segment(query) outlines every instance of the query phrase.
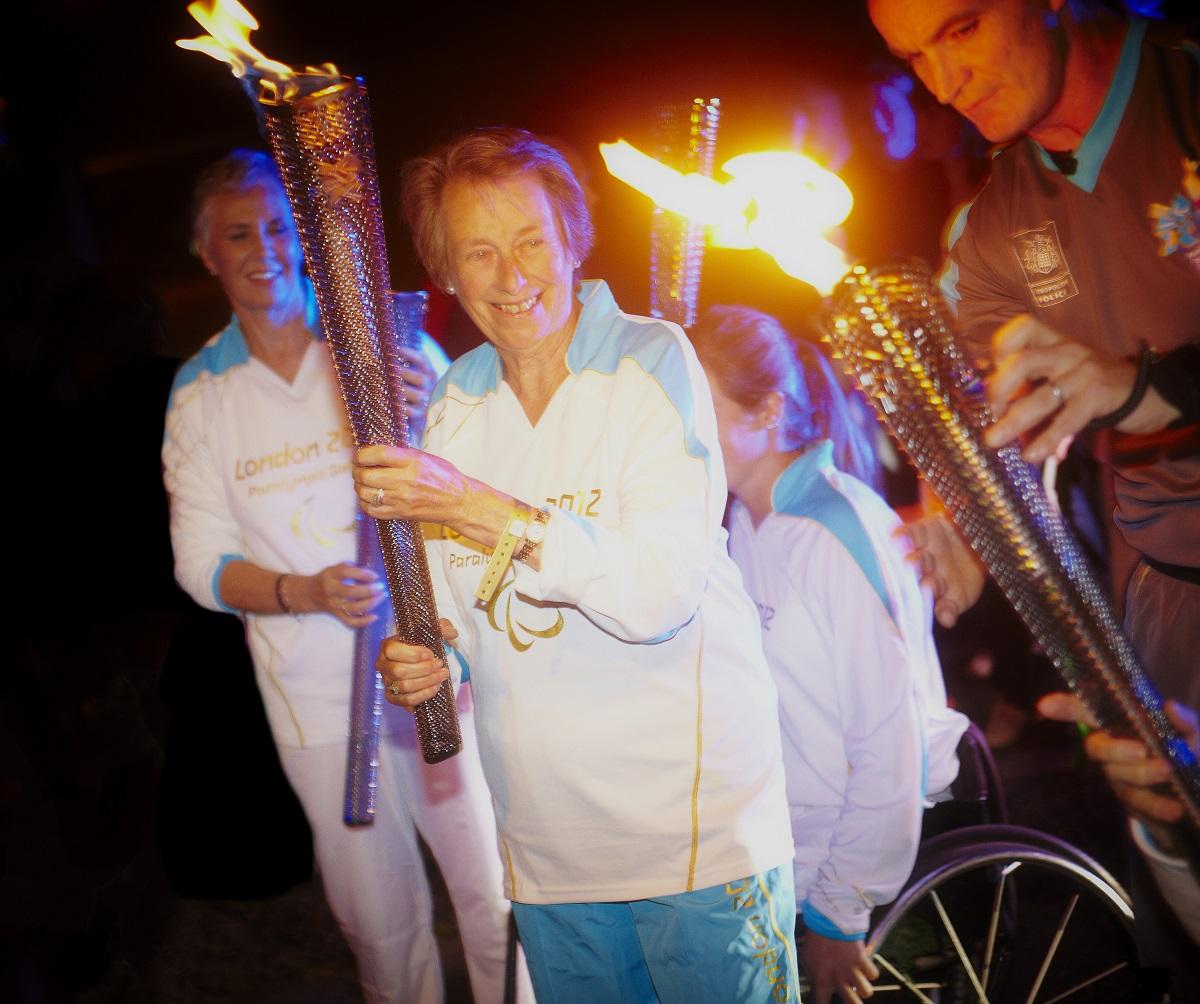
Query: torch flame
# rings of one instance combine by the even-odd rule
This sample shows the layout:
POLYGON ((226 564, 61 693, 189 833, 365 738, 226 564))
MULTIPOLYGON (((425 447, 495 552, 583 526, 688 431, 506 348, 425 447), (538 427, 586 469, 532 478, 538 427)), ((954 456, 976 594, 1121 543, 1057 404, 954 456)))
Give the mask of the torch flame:
POLYGON ((736 226, 741 209, 729 198, 724 186, 715 180, 696 173, 684 174, 656 160, 622 139, 610 144, 602 143, 598 146, 609 172, 649 197, 660 207, 687 217, 704 226, 736 226))
POLYGON ((197 0, 188 6, 187 11, 209 34, 192 39, 180 39, 175 43, 182 48, 203 53, 228 64, 236 77, 251 76, 273 82, 277 88, 285 89, 296 76, 295 72, 285 64, 269 59, 250 42, 249 34, 260 26, 252 14, 236 0, 212 0, 208 3, 197 0))
POLYGON ((600 151, 610 173, 647 196, 658 205, 710 228, 710 244, 735 248, 760 248, 772 256, 786 274, 815 286, 822 295, 827 295, 850 267, 842 250, 823 236, 847 217, 854 203, 851 191, 839 177, 802 154, 788 152, 745 153, 728 160, 721 168, 731 179, 724 183, 694 173, 684 174, 659 162, 622 139, 610 144, 600 143, 600 151))

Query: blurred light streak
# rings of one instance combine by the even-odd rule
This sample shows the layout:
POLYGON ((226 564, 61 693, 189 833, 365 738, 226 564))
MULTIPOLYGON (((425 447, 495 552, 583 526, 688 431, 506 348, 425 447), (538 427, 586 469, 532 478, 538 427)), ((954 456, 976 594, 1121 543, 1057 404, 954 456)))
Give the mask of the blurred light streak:
POLYGON ((851 191, 839 177, 805 156, 794 152, 759 152, 737 155, 721 167, 730 180, 724 183, 696 174, 683 174, 645 154, 624 140, 600 144, 600 152, 610 173, 649 197, 656 205, 708 227, 710 245, 738 249, 758 248, 771 255, 786 274, 812 285, 825 296, 849 268, 844 252, 825 236, 847 217, 854 203, 851 191))

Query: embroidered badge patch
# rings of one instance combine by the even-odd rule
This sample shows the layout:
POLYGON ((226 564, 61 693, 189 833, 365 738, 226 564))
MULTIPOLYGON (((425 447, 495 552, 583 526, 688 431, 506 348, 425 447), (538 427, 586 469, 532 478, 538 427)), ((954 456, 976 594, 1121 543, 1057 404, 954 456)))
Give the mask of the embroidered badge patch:
POLYGON ((1169 204, 1151 203, 1148 209, 1154 235, 1159 241, 1159 256, 1166 256, 1182 249, 1193 262, 1197 262, 1200 249, 1200 181, 1197 162, 1185 158, 1182 162, 1184 173, 1181 185, 1182 189, 1169 204))
POLYGON ((1067 264, 1057 233, 1056 223, 1047 220, 1041 226, 1013 234, 1011 238, 1013 251, 1023 271, 1030 293, 1039 307, 1049 307, 1078 295, 1078 289, 1067 264))

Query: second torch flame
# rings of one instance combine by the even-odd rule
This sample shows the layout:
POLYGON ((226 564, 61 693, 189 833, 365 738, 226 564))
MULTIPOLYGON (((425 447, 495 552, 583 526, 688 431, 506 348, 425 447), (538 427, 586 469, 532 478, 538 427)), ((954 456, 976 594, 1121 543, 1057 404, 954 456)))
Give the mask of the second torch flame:
POLYGON ((731 179, 725 183, 696 174, 683 174, 652 158, 624 140, 599 144, 608 172, 649 197, 655 204, 709 227, 712 245, 735 248, 759 248, 772 256, 786 274, 808 283, 826 296, 850 267, 843 251, 825 236, 848 216, 853 204, 852 192, 839 177, 802 154, 786 152, 745 153, 730 159, 721 168, 731 179))

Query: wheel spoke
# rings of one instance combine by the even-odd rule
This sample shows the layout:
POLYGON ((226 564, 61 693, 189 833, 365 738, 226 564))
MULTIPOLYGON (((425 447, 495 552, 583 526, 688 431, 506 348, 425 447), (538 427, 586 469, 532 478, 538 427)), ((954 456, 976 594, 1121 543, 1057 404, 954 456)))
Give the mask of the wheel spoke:
POLYGON ((945 988, 945 984, 936 982, 922 983, 915 983, 910 981, 904 984, 899 983, 883 984, 872 984, 872 990, 876 993, 908 991, 916 995, 922 989, 940 990, 945 988))
POLYGON ((1008 876, 1021 866, 1021 861, 1014 861, 1002 869, 993 900, 985 951, 981 972, 981 984, 987 987, 989 977, 1005 890, 1008 876))
POLYGON ((1063 936, 1067 925, 1079 898, 1079 893, 1073 894, 1064 912, 1052 939, 1033 986, 1026 1000, 1026 1004, 1033 1004, 1063 936))
POLYGON ((1128 966, 1128 962, 1121 962, 1079 983, 1050 999, 1043 1004, 1056 1004, 1083 989, 1128 966))
MULTIPOLYGON (((935 1004, 932 1000, 921 991, 906 975, 901 972, 879 953, 874 953, 873 958, 879 965, 894 977, 923 1004, 935 1004)), ((939 984, 925 984, 928 989, 938 988, 939 984)), ((875 990, 881 990, 886 988, 876 986, 875 990)))
POLYGON ((1109 990, 1108 999, 1135 999, 1139 970, 1127 897, 1110 876, 1083 854, 1044 834, 995 825, 932 842, 908 887, 875 925, 869 955, 880 970, 875 990, 892 992, 881 1000, 947 1004, 950 998, 961 1004, 1069 1004, 1109 990))
POLYGON ((985 991, 967 955, 957 932, 948 915, 936 890, 930 890, 930 896, 962 964, 978 995, 978 1004, 990 1004, 985 991))

